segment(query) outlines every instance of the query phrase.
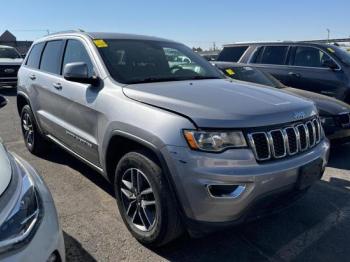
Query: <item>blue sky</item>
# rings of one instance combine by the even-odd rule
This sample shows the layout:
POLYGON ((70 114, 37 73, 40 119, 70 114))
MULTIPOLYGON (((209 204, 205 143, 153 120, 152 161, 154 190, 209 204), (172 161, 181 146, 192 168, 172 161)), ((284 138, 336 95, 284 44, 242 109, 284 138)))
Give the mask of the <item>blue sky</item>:
POLYGON ((106 0, 102 1, 74 0, 12 0, 2 3, 0 19, 0 32, 6 29, 12 31, 20 40, 32 40, 46 34, 46 29, 51 32, 79 28, 89 31, 106 31, 134 33, 159 36, 179 41, 191 46, 209 47, 215 41, 218 46, 227 43, 239 41, 292 40, 318 39, 327 37, 327 28, 331 29, 331 37, 350 37, 350 21, 349 17, 350 1, 346 0, 335 0, 331 1, 299 0, 288 1, 276 0, 252 0, 248 1, 238 0, 204 1, 178 0, 174 1, 156 0, 136 0, 130 1, 106 0))

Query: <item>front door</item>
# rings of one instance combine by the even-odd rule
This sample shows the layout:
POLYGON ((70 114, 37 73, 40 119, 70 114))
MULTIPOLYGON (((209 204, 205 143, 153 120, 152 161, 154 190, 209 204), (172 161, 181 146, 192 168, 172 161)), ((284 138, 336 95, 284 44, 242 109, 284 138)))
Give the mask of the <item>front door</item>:
POLYGON ((336 69, 331 69, 325 66, 323 61, 332 59, 330 56, 320 49, 314 47, 304 46, 294 47, 293 55, 294 59, 291 60, 291 65, 288 69, 289 80, 288 84, 293 87, 309 91, 334 97, 338 97, 338 92, 345 82, 346 78, 344 72, 340 68, 336 69))

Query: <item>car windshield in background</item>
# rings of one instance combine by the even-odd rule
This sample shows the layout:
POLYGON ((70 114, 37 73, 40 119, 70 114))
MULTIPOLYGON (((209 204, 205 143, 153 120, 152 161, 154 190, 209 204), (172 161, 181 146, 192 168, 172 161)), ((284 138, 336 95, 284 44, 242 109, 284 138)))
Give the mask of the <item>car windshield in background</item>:
POLYGON ((21 58, 21 57, 16 50, 12 49, 13 48, 8 48, 0 47, 0 58, 7 58, 12 59, 21 58))
POLYGON ((260 84, 277 88, 282 88, 284 87, 282 83, 281 83, 276 79, 272 76, 252 67, 245 66, 243 67, 232 67, 224 69, 224 73, 228 76, 233 79, 260 84))
POLYGON ((350 54, 345 50, 336 46, 331 46, 329 50, 330 52, 335 54, 338 58, 339 59, 344 63, 349 66, 350 66, 350 54))
POLYGON ((155 82, 188 80, 201 79, 214 79, 223 78, 220 72, 206 61, 187 47, 181 44, 169 42, 142 40, 122 40, 113 39, 109 40, 104 40, 105 44, 98 48, 101 55, 112 77, 119 83, 129 84, 155 82))

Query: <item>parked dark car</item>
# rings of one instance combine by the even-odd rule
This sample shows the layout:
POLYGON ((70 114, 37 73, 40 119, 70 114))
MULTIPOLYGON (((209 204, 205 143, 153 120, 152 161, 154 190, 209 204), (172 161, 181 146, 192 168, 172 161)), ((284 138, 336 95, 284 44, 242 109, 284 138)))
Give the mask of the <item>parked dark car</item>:
POLYGON ((218 61, 235 62, 251 64, 271 74, 279 80, 285 85, 333 97, 350 104, 350 54, 343 49, 334 45, 302 42, 279 42, 275 43, 257 43, 226 45, 218 57, 218 61))
POLYGON ((350 106, 347 104, 334 98, 319 94, 286 86, 271 75, 261 70, 250 65, 226 62, 212 62, 217 67, 227 76, 233 79, 260 84, 263 85, 277 88, 312 100, 316 105, 319 111, 320 117, 326 134, 328 138, 333 140, 336 142, 346 142, 350 141, 350 106))

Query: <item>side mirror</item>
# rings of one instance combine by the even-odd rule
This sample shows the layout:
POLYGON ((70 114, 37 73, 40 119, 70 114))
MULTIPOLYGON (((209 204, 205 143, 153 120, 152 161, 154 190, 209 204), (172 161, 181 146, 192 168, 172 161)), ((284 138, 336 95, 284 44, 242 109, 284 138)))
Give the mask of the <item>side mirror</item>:
POLYGON ((6 98, 2 96, 0 96, 0 108, 1 108, 7 105, 7 101, 8 102, 6 98))
POLYGON ((75 63, 70 63, 66 64, 63 70, 63 75, 66 80, 76 82, 89 84, 94 85, 94 86, 98 84, 98 78, 94 76, 89 76, 88 67, 86 63, 82 62, 73 62, 75 63))
POLYGON ((333 70, 337 69, 339 68, 337 64, 332 60, 331 59, 327 59, 323 61, 322 64, 324 67, 327 67, 333 70))

